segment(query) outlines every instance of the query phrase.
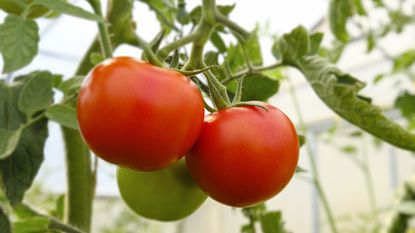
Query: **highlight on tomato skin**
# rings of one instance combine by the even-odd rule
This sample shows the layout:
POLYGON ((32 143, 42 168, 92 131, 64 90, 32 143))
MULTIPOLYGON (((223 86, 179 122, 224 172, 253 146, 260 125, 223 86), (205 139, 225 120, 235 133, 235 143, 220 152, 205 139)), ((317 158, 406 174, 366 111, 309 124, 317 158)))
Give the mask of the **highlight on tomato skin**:
POLYGON ((77 108, 80 131, 86 143, 96 155, 111 163, 139 171, 151 171, 165 168, 178 160, 188 152, 197 139, 202 127, 204 115, 204 105, 200 91, 192 81, 178 72, 154 66, 130 57, 117 57, 105 61, 95 67, 87 76, 80 90, 77 108))
POLYGON ((205 117, 205 121, 199 138, 191 150, 186 156, 186 163, 193 178, 200 187, 213 199, 223 204, 235 207, 249 207, 266 201, 278 194, 288 183, 294 174, 299 159, 299 144, 297 134, 294 126, 288 117, 278 109, 268 104, 263 103, 267 110, 251 106, 233 107, 219 111, 205 117))
POLYGON ((169 167, 153 172, 141 172, 119 167, 117 170, 117 182, 120 194, 122 199, 135 213, 146 218, 161 221, 174 221, 182 219, 194 213, 206 200, 207 196, 197 185, 192 179, 186 167, 184 160, 180 160, 169 167))

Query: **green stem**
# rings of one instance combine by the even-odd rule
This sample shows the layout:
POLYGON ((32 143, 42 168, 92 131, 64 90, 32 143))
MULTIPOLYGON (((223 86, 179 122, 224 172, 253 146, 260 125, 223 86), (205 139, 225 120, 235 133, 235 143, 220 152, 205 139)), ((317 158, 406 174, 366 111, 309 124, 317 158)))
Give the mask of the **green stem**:
POLYGON ((50 218, 49 229, 52 230, 57 230, 62 232, 71 233, 84 233, 84 231, 82 231, 69 225, 65 224, 54 218, 50 218))
POLYGON ((163 63, 161 62, 153 51, 150 45, 142 38, 138 35, 136 35, 136 39, 140 47, 143 49, 145 53, 147 58, 151 64, 161 67, 163 67, 163 63))
POLYGON ((66 127, 62 127, 63 136, 65 144, 66 153, 67 175, 68 190, 67 193, 66 213, 65 220, 70 224, 86 232, 90 232, 92 212, 94 189, 94 185, 91 168, 91 156, 87 147, 84 143, 78 131, 66 127))
MULTIPOLYGON (((317 165, 315 159, 315 155, 309 143, 306 143, 306 147, 309 157, 310 163, 311 173, 313 177, 313 182, 316 189, 321 202, 327 216, 328 222, 332 233, 338 233, 334 216, 330 207, 328 200, 321 184, 320 177, 318 171, 317 165)), ((307 135, 308 130, 304 121, 298 99, 294 88, 290 80, 288 78, 290 92, 299 121, 300 127, 304 134, 307 135)))
POLYGON ((87 55, 84 56, 81 61, 77 69, 76 74, 80 74, 83 75, 87 74, 94 65, 94 63, 93 65, 90 58, 90 54, 95 53, 100 51, 100 42, 98 37, 97 36, 94 40, 86 53, 87 55))
POLYGON ((233 80, 240 78, 248 74, 259 73, 269 70, 284 66, 284 65, 280 63, 276 63, 268 66, 258 67, 252 67, 239 72, 223 80, 222 79, 222 84, 226 84, 233 80))
POLYGON ((225 16, 216 11, 215 18, 217 22, 223 25, 233 31, 237 33, 243 38, 245 39, 245 40, 249 38, 250 34, 249 32, 248 32, 237 24, 225 16))
MULTIPOLYGON (((106 23, 98 23, 98 26, 100 38, 100 43, 102 51, 103 54, 105 58, 111 58, 112 56, 112 52, 113 52, 110 38, 109 33, 108 27, 106 23)), ((88 1, 96 14, 100 16, 103 16, 101 2, 100 0, 88 0, 88 1)))
POLYGON ((180 38, 166 45, 159 50, 157 54, 157 55, 161 61, 162 60, 166 59, 169 54, 176 49, 188 44, 192 42, 199 36, 199 32, 195 31, 194 32, 186 36, 180 38))
MULTIPOLYGON (((370 167, 369 156, 367 152, 367 149, 365 140, 362 140, 362 144, 363 152, 362 151, 363 157, 363 166, 362 166, 367 186, 368 192, 369 203, 372 216, 373 220, 378 223, 377 218, 378 216, 377 211, 376 196, 375 196, 373 179, 372 179, 370 167)), ((376 229, 375 227, 374 232, 376 229)))

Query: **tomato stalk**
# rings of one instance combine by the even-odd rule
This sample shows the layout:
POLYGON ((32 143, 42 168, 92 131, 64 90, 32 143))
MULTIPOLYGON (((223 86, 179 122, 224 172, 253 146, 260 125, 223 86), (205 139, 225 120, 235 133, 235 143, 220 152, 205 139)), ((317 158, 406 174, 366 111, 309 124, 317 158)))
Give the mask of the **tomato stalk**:
MULTIPOLYGON (((329 203, 325 193, 323 189, 318 171, 314 153, 311 147, 310 143, 306 143, 306 147, 308 154, 310 162, 310 168, 312 176, 312 181, 317 191, 319 197, 324 209, 327 216, 328 222, 332 233, 338 233, 336 222, 329 203)), ((304 121, 302 114, 296 94, 295 90, 292 84, 288 78, 289 84, 289 89, 299 121, 300 127, 304 134, 307 135, 308 130, 304 121)))
MULTIPOLYGON (((111 41, 110 39, 108 27, 106 23, 98 23, 99 34, 100 36, 100 41, 102 52, 105 58, 109 58, 112 57, 112 51, 113 53, 111 41)), ((90 4, 96 14, 100 16, 103 16, 101 2, 100 0, 87 0, 90 4)))
POLYGON ((90 232, 94 191, 94 187, 95 183, 91 169, 91 156, 87 147, 84 143, 78 131, 66 127, 62 127, 63 134, 66 150, 67 177, 68 181, 68 186, 65 219, 68 223, 86 232, 90 232))
MULTIPOLYGON (((78 131, 72 130, 62 126, 66 150, 66 163, 68 178, 67 182, 68 188, 67 202, 65 210, 65 219, 67 223, 74 225, 87 232, 90 230, 92 215, 93 198, 95 193, 96 178, 91 166, 91 155, 87 147, 84 143, 78 131)), ((112 45, 117 46, 123 43, 129 43, 132 34, 131 19, 127 17, 127 22, 119 22, 118 19, 126 17, 119 17, 120 15, 129 14, 132 9, 132 3, 128 0, 118 0, 113 2, 109 1, 108 19, 112 26, 111 31, 113 35, 112 45)), ((101 50, 108 51, 105 53, 110 54, 111 48, 107 29, 105 25, 101 25, 100 33, 101 37, 96 38, 84 56, 76 72, 79 75, 85 75, 95 65, 90 62, 91 54, 99 51, 101 44, 101 50)), ((94 9, 100 9, 100 4, 98 0, 88 0, 94 9)))
POLYGON ((153 51, 149 44, 142 38, 140 36, 136 35, 136 38, 140 47, 144 50, 145 53, 147 58, 151 64, 161 67, 163 67, 163 63, 161 62, 153 51))
POLYGON ((221 81, 223 83, 221 84, 226 84, 233 80, 241 78, 246 75, 249 74, 261 73, 261 72, 273 69, 284 66, 284 65, 280 63, 277 63, 266 66, 260 67, 252 67, 241 71, 221 81))

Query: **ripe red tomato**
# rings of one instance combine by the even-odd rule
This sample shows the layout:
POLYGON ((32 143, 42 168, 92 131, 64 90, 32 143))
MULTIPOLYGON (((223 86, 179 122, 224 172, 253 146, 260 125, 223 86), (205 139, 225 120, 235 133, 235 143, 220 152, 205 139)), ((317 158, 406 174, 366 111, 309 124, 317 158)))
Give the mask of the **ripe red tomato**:
POLYGON ((117 57, 105 61, 94 68, 87 77, 81 88, 77 106, 79 126, 84 139, 91 149, 100 157, 109 162, 136 170, 147 171, 160 169, 166 167, 181 158, 192 146, 197 139, 203 125, 204 109, 202 96, 196 85, 180 73, 151 65, 129 57, 117 57))
POLYGON ((117 173, 117 181, 119 190, 122 198, 127 205, 136 213, 147 218, 162 221, 174 221, 186 217, 196 211, 203 203, 207 198, 206 194, 202 191, 192 179, 186 167, 184 160, 180 160, 167 168, 152 172, 143 172, 131 170, 123 168, 118 168, 117 173))
POLYGON ((265 104, 268 111, 257 107, 235 107, 222 110, 207 116, 197 142, 186 157, 187 165, 192 176, 198 185, 213 199, 224 204, 236 207, 248 207, 266 201, 281 191, 287 184, 294 174, 298 160, 299 152, 299 143, 295 128, 287 116, 275 107, 265 104))

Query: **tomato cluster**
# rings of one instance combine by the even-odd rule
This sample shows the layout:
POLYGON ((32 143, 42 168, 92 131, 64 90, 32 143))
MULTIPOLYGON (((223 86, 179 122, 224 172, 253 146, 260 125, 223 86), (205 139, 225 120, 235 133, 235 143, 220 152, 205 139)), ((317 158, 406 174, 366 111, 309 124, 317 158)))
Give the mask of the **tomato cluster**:
POLYGON ((176 220, 187 216, 196 210, 205 200, 207 195, 219 202, 233 207, 247 207, 266 201, 280 192, 293 176, 298 160, 299 144, 295 128, 286 115, 271 105, 260 103, 263 107, 247 106, 226 108, 205 116, 203 98, 196 85, 183 75, 173 70, 157 67, 129 57, 117 57, 105 61, 94 68, 85 79, 80 91, 78 101, 78 119, 81 132, 85 141, 96 155, 109 162, 118 165, 117 180, 121 196, 130 208, 144 217, 164 221, 176 220), (179 160, 185 155, 185 160, 179 160))

